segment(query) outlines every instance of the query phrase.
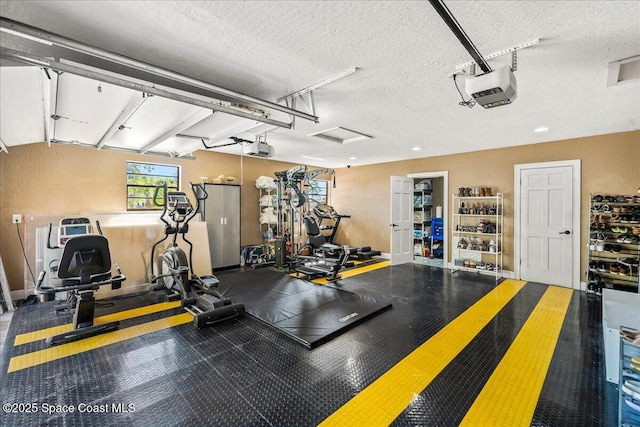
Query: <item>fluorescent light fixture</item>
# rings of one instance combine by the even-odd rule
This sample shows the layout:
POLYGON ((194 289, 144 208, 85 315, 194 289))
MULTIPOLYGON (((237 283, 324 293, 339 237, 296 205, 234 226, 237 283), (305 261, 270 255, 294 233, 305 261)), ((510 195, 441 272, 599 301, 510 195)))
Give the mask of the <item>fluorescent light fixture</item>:
POLYGON ((549 128, 544 126, 542 126, 535 129, 534 128, 534 132, 540 133, 545 132, 549 130, 549 128))
POLYGON ((336 143, 345 144, 364 140, 373 138, 372 136, 364 134, 360 132, 355 131, 341 127, 335 127, 311 134, 307 136, 313 136, 326 139, 336 143))

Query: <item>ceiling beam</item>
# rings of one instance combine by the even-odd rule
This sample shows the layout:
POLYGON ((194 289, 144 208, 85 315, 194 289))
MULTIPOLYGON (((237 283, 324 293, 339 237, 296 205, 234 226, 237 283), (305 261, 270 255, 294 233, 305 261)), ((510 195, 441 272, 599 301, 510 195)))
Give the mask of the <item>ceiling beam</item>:
POLYGON ((265 123, 292 130, 292 124, 268 118, 261 115, 246 112, 223 105, 220 100, 208 97, 154 84, 130 77, 116 74, 103 70, 90 69, 68 63, 59 62, 49 58, 40 57, 11 49, 0 47, 0 56, 33 65, 49 68, 57 71, 66 72, 99 81, 166 98, 212 110, 222 112, 251 120, 265 123))
POLYGON ((143 154, 170 138, 174 137, 178 134, 203 120, 212 115, 213 111, 200 109, 193 114, 170 129, 157 138, 140 148, 139 152, 143 154))
MULTIPOLYGON (((70 145, 76 147, 89 148, 94 149, 97 147, 95 145, 87 143, 83 143, 78 141, 69 141, 56 139, 52 139, 51 143, 65 145, 70 145)), ((104 146, 103 149, 105 150, 139 154, 138 150, 124 147, 104 146)), ((149 151, 144 154, 154 156, 174 158, 178 156, 177 153, 171 151, 166 153, 153 151, 149 151)), ((195 156, 183 156, 180 158, 190 160, 195 160, 195 156)))
POLYGON ((52 33, 22 23, 5 18, 0 18, 0 30, 25 38, 49 45, 55 45, 141 71, 172 80, 175 82, 185 84, 206 90, 212 93, 226 97, 242 103, 254 104, 282 112, 311 121, 318 122, 318 117, 271 102, 196 79, 137 60, 86 44, 52 33))
POLYGON ((110 141, 113 136, 119 129, 131 116, 149 97, 142 93, 136 92, 130 99, 118 116, 96 145, 98 150, 102 148, 110 141))

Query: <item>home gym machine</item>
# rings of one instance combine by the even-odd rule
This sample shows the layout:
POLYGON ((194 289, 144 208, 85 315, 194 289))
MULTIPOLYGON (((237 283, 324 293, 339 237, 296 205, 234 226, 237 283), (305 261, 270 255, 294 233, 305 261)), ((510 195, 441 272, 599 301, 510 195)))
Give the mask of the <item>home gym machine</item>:
MULTIPOLYGON (((317 204, 313 209, 314 214, 318 218, 317 225, 316 243, 321 241, 323 238, 327 243, 336 244, 334 240, 340 223, 343 218, 351 218, 351 215, 342 215, 337 212, 334 207, 326 204, 317 204), (321 232, 326 230, 331 230, 330 234, 321 234, 321 232), (325 221, 331 222, 327 224, 325 221)), ((370 246, 364 246, 362 247, 356 248, 353 257, 361 260, 370 258, 381 255, 381 251, 372 250, 370 246)), ((309 232, 309 226, 307 226, 308 230, 309 232)))
MULTIPOLYGON (((42 285, 47 271, 40 272, 36 285, 35 291, 43 302, 54 300, 57 293, 67 292, 67 303, 62 308, 73 312, 72 330, 47 338, 46 343, 53 345, 70 342, 115 330, 120 326, 118 321, 94 325, 95 298, 93 293, 104 285, 111 285, 111 289, 119 289, 126 278, 114 261, 113 266, 118 273, 115 277, 111 275, 111 258, 107 239, 103 234, 98 220, 96 224, 99 234, 94 236, 89 218, 74 217, 64 218, 59 222, 57 245, 52 247, 50 243, 52 227, 49 223, 47 249, 63 249, 62 255, 57 266, 49 266, 54 276, 48 286, 42 285)), ((55 311, 61 311, 59 305, 55 311)))
MULTIPOLYGON (((340 246, 327 243, 324 239, 317 245, 311 245, 312 231, 309 227, 309 221, 314 220, 303 207, 308 206, 308 195, 304 192, 303 187, 308 186, 310 181, 319 175, 334 174, 333 169, 320 169, 308 171, 306 165, 298 165, 286 171, 276 173, 278 188, 278 214, 279 218, 277 234, 284 237, 276 240, 276 266, 282 267, 289 266, 298 273, 304 274, 310 278, 323 277, 330 281, 334 281, 340 278, 339 272, 341 268, 354 265, 349 261, 352 250, 346 246, 340 246), (305 225, 307 236, 306 244, 298 246, 294 239, 295 215, 300 215, 305 225), (312 249, 308 255, 303 255, 303 251, 306 247, 312 249), (290 248, 291 258, 286 257, 286 247, 290 248)), ((302 235, 301 228, 298 235, 302 235)))
POLYGON ((168 191, 166 183, 155 188, 154 199, 154 204, 163 208, 163 212, 160 218, 165 225, 164 230, 164 237, 153 245, 151 253, 152 270, 151 275, 151 289, 155 291, 163 290, 167 295, 168 299, 180 298, 182 307, 188 312, 194 316, 194 325, 199 328, 208 326, 243 315, 245 311, 244 304, 233 304, 229 298, 225 298, 217 291, 218 279, 213 275, 198 276, 195 272, 193 266, 193 244, 185 237, 189 230, 189 222, 198 214, 201 203, 209 196, 203 187, 190 183, 191 189, 196 201, 195 210, 185 192, 175 191, 168 191), (155 259, 156 248, 171 237, 170 243, 167 248, 155 259), (189 247, 188 254, 177 244, 178 234, 189 247), (157 197, 162 189, 162 198, 157 197))

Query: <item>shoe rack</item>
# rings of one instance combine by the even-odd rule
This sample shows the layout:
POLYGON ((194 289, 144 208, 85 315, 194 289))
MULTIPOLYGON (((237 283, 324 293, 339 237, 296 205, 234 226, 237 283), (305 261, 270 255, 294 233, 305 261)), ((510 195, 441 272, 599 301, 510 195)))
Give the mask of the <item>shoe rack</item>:
POLYGON ((632 329, 621 329, 620 338, 619 391, 619 407, 618 426, 640 426, 640 331, 632 329))
POLYGON ((597 195, 591 194, 590 199, 590 208, 589 235, 587 251, 587 293, 601 294, 603 288, 635 292, 639 292, 640 284, 638 271, 640 256, 640 196, 619 196, 597 195))
POLYGON ((503 276, 503 259, 504 237, 503 233, 504 225, 504 197, 502 193, 492 194, 492 189, 484 187, 477 187, 473 188, 460 188, 459 193, 452 196, 452 234, 453 238, 452 245, 453 263, 452 272, 465 271, 491 275, 497 280, 503 276))

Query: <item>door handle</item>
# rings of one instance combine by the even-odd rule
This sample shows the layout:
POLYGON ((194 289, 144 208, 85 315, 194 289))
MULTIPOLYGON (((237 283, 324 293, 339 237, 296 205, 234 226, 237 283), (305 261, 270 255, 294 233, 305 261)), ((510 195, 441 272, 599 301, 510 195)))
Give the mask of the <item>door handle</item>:
POLYGON ((399 226, 396 224, 392 224, 394 223, 390 224, 390 226, 395 227, 399 226))
POLYGON ((559 233, 559 234, 563 234, 568 235, 572 233, 568 230, 566 230, 564 231, 559 233))

